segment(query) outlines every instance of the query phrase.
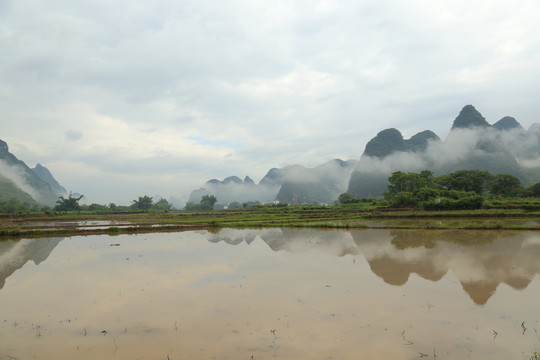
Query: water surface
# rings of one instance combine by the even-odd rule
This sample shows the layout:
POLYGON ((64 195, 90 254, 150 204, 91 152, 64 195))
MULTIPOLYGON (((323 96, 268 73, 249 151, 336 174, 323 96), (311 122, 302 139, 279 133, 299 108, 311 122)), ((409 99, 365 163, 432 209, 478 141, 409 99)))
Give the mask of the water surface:
POLYGON ((75 237, 63 239, 43 239, 0 242, 0 359, 356 359, 360 358, 425 359, 523 359, 539 348, 540 292, 540 236, 535 232, 383 230, 345 231, 292 230, 286 229, 250 230, 224 229, 215 234, 206 231, 159 234, 75 237))

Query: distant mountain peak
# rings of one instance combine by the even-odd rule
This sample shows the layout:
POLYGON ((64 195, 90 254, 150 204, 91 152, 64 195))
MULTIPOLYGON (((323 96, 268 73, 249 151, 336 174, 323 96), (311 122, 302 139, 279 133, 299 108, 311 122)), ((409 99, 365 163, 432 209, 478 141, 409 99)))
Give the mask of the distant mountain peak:
POLYGON ((462 108, 459 114, 453 122, 452 129, 460 128, 483 127, 489 127, 491 126, 479 112, 475 108, 473 105, 467 105, 462 108))
POLYGON ((429 142, 432 141, 440 141, 441 139, 432 130, 426 130, 416 134, 407 140, 404 139, 400 131, 394 128, 390 128, 380 132, 368 142, 365 148, 364 155, 374 157, 383 158, 395 152, 401 151, 406 152, 421 152, 426 150, 429 142))
POLYGON ((540 134, 540 124, 536 123, 534 123, 529 127, 530 128, 526 131, 530 133, 535 133, 540 134))
POLYGON ((269 186, 274 186, 278 187, 281 186, 285 172, 283 169, 275 168, 271 168, 261 180, 259 183, 260 185, 269 186))
MULTIPOLYGON (((25 163, 10 152, 6 142, 0 140, 0 159, 5 173, 0 173, 0 182, 6 186, 0 186, 0 199, 12 198, 15 192, 19 193, 23 192, 29 196, 34 200, 42 204, 53 206, 58 197, 58 194, 50 183, 46 180, 42 179, 36 170, 28 167, 25 163), (6 181, 11 183, 11 185, 6 185, 6 181)), ((40 165, 37 170, 45 169, 48 176, 56 182, 48 170, 40 165)), ((24 197, 18 196, 19 200, 25 202, 24 197)))
POLYGON ((397 151, 406 151, 406 146, 402 135, 400 131, 394 128, 390 128, 381 131, 373 138, 367 143, 364 151, 364 155, 375 157, 383 158, 397 151))
POLYGON ((505 116, 494 124, 493 125, 494 128, 501 131, 515 129, 523 129, 523 128, 519 122, 513 117, 507 116, 505 116))
POLYGON ((62 187, 47 168, 38 163, 33 169, 31 169, 39 178, 47 183, 51 186, 54 191, 60 194, 64 194, 68 192, 67 191, 63 186, 62 187))
POLYGON ((243 182, 239 177, 235 176, 230 176, 226 178, 221 182, 224 184, 234 183, 238 184, 242 184, 243 182))
POLYGON ((5 152, 9 151, 9 148, 6 142, 0 139, 0 151, 7 151, 5 152))
POLYGON ((431 130, 426 130, 412 136, 409 140, 405 140, 406 145, 408 150, 415 152, 422 152, 426 150, 430 141, 441 141, 440 137, 431 130))

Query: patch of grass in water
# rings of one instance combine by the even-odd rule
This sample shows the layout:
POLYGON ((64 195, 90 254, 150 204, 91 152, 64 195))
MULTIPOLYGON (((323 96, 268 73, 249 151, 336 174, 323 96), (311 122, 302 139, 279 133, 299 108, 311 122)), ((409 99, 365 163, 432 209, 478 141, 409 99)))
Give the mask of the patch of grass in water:
POLYGON ((112 226, 108 228, 107 231, 110 235, 118 235, 121 231, 122 230, 118 227, 112 226))

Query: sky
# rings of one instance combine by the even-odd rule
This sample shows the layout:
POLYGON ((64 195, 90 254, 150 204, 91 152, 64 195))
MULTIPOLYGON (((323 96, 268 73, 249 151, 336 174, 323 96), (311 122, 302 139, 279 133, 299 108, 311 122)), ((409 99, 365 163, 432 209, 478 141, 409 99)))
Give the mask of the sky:
POLYGON ((367 142, 383 129, 398 128, 406 139, 428 128, 444 139, 463 105, 473 104, 491 124, 510 114, 526 128, 540 119, 540 2, 536 0, 441 0, 317 1, 193 0, 118 1, 0 0, 0 138, 8 143, 11 152, 32 167, 41 162, 67 190, 84 194, 88 202, 126 204, 142 195, 187 198, 191 190, 201 187, 207 180, 235 175, 259 181, 270 168, 296 164, 312 167, 332 159, 359 159, 367 142))

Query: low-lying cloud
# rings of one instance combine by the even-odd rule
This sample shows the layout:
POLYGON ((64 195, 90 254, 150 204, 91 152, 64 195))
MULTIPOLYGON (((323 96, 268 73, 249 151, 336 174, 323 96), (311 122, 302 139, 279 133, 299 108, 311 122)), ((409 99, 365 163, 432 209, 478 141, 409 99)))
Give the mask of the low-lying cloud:
POLYGON ((386 189, 387 178, 395 171, 414 172, 425 170, 433 171, 435 175, 439 175, 463 169, 475 169, 486 170, 494 174, 507 173, 516 176, 522 181, 522 185, 530 185, 530 183, 540 182, 540 178, 531 175, 540 164, 540 148, 539 144, 540 134, 539 127, 534 125, 527 131, 522 129, 500 130, 491 127, 487 128, 459 128, 451 130, 446 139, 442 141, 429 141, 426 150, 422 152, 395 152, 383 158, 363 155, 359 161, 350 181, 349 190, 353 195, 363 197, 381 195, 386 189))
POLYGON ((5 160, 0 159, 0 174, 14 183, 18 187, 23 191, 29 194, 34 200, 40 201, 40 194, 28 181, 25 174, 25 170, 21 166, 8 164, 5 160))

